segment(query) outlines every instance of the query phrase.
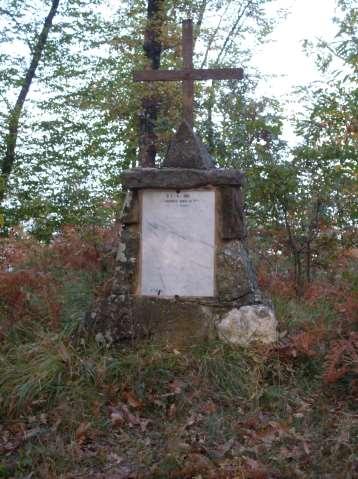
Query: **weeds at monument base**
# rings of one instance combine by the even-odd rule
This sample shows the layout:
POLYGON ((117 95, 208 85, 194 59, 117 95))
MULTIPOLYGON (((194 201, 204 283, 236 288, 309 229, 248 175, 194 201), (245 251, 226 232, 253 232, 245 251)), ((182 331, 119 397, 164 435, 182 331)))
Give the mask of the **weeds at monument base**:
POLYGON ((192 476, 234 478, 278 478, 353 477, 357 474, 355 397, 357 393, 357 341, 355 329, 357 302, 351 264, 335 268, 341 280, 336 284, 323 279, 306 290, 304 301, 296 298, 288 276, 281 276, 267 270, 260 270, 260 280, 273 297, 278 319, 280 339, 276 345, 244 349, 219 342, 200 343, 186 349, 171 349, 144 342, 140 347, 116 347, 96 343, 94 338, 81 336, 78 331, 84 311, 89 306, 93 292, 104 295, 111 262, 108 252, 112 240, 110 232, 67 228, 54 245, 41 245, 21 235, 8 248, 2 242, 2 326, 0 352, 1 371, 0 386, 1 408, 0 447, 2 477, 74 478, 183 478, 192 476), (46 296, 35 282, 28 281, 29 277, 46 277, 54 296, 48 298, 57 305, 56 321, 51 320, 46 296), (16 285, 7 283, 19 271, 27 272, 16 285), (15 318, 10 307, 17 296, 22 298, 15 318))

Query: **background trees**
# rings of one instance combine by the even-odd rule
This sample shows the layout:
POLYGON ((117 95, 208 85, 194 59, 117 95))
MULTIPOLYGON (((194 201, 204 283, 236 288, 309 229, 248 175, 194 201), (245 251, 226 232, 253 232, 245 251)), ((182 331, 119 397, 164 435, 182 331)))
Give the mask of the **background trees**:
POLYGON ((326 77, 326 81, 320 85, 303 88, 299 93, 306 102, 306 113, 297 119, 296 130, 302 139, 299 145, 292 150, 293 162, 298 171, 301 185, 301 196, 307 206, 314 214, 307 214, 296 235, 304 235, 300 253, 306 257, 306 279, 311 280, 311 265, 313 261, 319 266, 327 266, 340 245, 352 246, 355 242, 354 233, 357 223, 357 203, 355 199, 357 192, 358 156, 358 111, 357 107, 358 93, 357 85, 358 45, 355 35, 357 20, 357 13, 352 2, 343 0, 337 2, 339 16, 335 20, 338 28, 335 40, 330 44, 321 40, 315 47, 317 64, 326 77), (303 229, 308 227, 308 232, 302 234, 303 229), (312 224, 310 218, 317 217, 312 224))
MULTIPOLYGON (((79 222, 81 215, 85 217, 92 188, 87 188, 100 165, 99 156, 92 153, 99 145, 98 136, 104 133, 100 119, 93 120, 90 113, 83 109, 79 93, 92 79, 91 71, 102 58, 101 47, 106 43, 110 29, 100 11, 101 1, 89 2, 62 2, 53 23, 51 35, 46 43, 28 99, 20 127, 16 160, 9 181, 9 192, 4 208, 6 225, 16 224, 20 221, 25 221, 42 235, 47 236, 63 222, 79 222), (92 131, 98 133, 91 138, 92 131)), ((3 94, 1 107, 2 117, 1 134, 5 137, 8 119, 14 96, 31 59, 31 49, 38 31, 38 20, 46 7, 46 2, 8 2, 16 22, 4 29, 1 82, 3 94)), ((2 142, 3 150, 6 143, 2 142)))
MULTIPOLYGON (((23 221, 40 237, 49 237, 62 223, 75 223, 101 222, 113 214, 107 200, 118 200, 120 196, 118 177, 121 169, 136 165, 138 159, 139 117, 142 111, 141 98, 159 98, 160 112, 156 126, 158 149, 157 163, 162 160, 166 145, 179 120, 180 114, 180 85, 167 83, 153 86, 137 85, 132 82, 132 70, 145 68, 146 60, 142 45, 146 26, 146 4, 142 2, 124 2, 120 5, 109 1, 71 2, 65 1, 61 4, 39 66, 22 120, 16 160, 9 184, 9 192, 4 208, 6 226, 23 221)), ((163 68, 178 67, 182 19, 190 15, 195 21, 196 63, 211 66, 242 64, 249 71, 250 49, 241 46, 262 40, 275 24, 265 13, 264 7, 270 0, 226 2, 206 1, 164 2, 160 35, 163 68)), ((240 141, 244 140, 236 159, 244 150, 248 162, 254 160, 254 139, 250 143, 245 139, 246 117, 251 124, 248 128, 253 129, 256 111, 261 110, 261 124, 265 116, 266 101, 255 107, 254 82, 246 80, 243 86, 231 85, 229 81, 222 85, 198 85, 196 95, 198 113, 196 123, 200 132, 209 142, 213 152, 218 151, 219 142, 226 142, 226 156, 218 159, 219 164, 229 164, 230 148, 238 148, 240 141), (233 120, 243 122, 230 137, 223 138, 224 123, 233 120), (231 113, 221 122, 222 113, 229 108, 231 113), (241 115, 237 110, 247 104, 241 115), (234 135, 234 147, 229 147, 234 135), (213 122, 213 116, 220 119, 213 122)), ((35 32, 39 30, 38 19, 46 8, 46 2, 38 0, 19 5, 11 3, 13 22, 3 35, 3 58, 0 78, 3 93, 1 135, 5 137, 8 108, 12 106, 19 80, 29 62, 35 32)))
MULTIPOLYGON (((340 244, 351 244, 357 213, 354 200, 357 169, 357 41, 355 37, 356 12, 352 1, 337 0, 337 35, 333 43, 322 41, 306 46, 327 78, 324 82, 300 89, 297 93, 306 111, 294 121, 300 143, 291 149, 280 137, 283 119, 280 105, 276 99, 257 97, 255 90, 259 75, 249 64, 254 44, 263 41, 284 12, 277 12, 270 18, 266 9, 272 0, 245 0, 235 1, 193 0, 189 2, 114 2, 110 0, 62 0, 39 63, 20 123, 16 156, 3 209, 4 234, 10 226, 22 223, 39 238, 48 239, 64 224, 106 224, 115 216, 121 197, 119 174, 122 169, 137 165, 141 153, 156 139, 156 163, 161 164, 166 146, 181 117, 181 85, 176 83, 134 84, 131 72, 148 67, 149 62, 143 49, 144 38, 147 54, 151 35, 159 48, 153 58, 158 67, 159 53, 162 68, 181 67, 181 21, 189 16, 193 18, 195 29, 195 67, 243 66, 247 75, 242 82, 211 82, 196 84, 195 126, 219 166, 243 168, 247 177, 246 203, 249 223, 257 238, 269 238, 270 245, 262 244, 262 254, 268 258, 274 241, 276 250, 289 257, 299 292, 318 267, 327 265, 328 258, 340 244), (149 135, 150 143, 138 142, 141 132, 149 135), (154 117, 149 118, 154 103, 154 117)), ((34 46, 50 5, 47 1, 21 2, 4 0, 1 6, 2 20, 0 83, 2 93, 0 107, 1 158, 5 157, 9 120, 32 56, 34 46)))
MULTIPOLYGON (((51 28, 53 20, 58 8, 59 0, 53 0, 51 6, 50 10, 44 21, 42 29, 33 45, 28 44, 31 54, 31 59, 30 64, 21 83, 21 88, 15 104, 10 110, 8 116, 8 132, 5 141, 6 152, 2 162, 0 182, 0 205, 5 195, 7 183, 15 161, 15 153, 20 119, 23 108, 40 60, 47 41, 48 34, 51 28)), ((12 12, 8 10, 2 10, 4 14, 9 17, 13 22, 17 22, 12 12)))
MULTIPOLYGON (((335 260, 341 253, 342 248, 356 245, 357 207, 356 201, 358 164, 357 147, 357 57, 358 51, 355 33, 357 17, 351 1, 337 1, 337 35, 332 43, 321 40, 315 44, 305 43, 309 53, 315 55, 317 64, 324 76, 323 82, 299 88, 296 93, 298 100, 304 107, 303 112, 295 118, 294 123, 299 140, 297 145, 289 149, 279 141, 279 124, 271 123, 274 128, 270 135, 271 148, 267 149, 263 140, 256 148, 262 153, 250 167, 250 162, 245 168, 249 175, 248 198, 251 226, 255 229, 256 237, 262 239, 258 246, 262 253, 261 258, 270 258, 275 251, 284 258, 289 258, 297 293, 303 294, 304 288, 320 273, 331 269, 335 260), (278 136, 272 141, 275 131, 278 136)), ((257 135, 260 131, 256 124, 254 130, 257 135)), ((270 130, 260 129, 265 136, 270 130)))

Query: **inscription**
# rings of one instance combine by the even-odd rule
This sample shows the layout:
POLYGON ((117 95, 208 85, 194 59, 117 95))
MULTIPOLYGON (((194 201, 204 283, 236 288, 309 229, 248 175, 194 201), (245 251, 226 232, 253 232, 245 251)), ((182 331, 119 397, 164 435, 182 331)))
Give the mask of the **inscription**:
POLYGON ((193 198, 193 195, 190 193, 166 193, 166 196, 164 200, 165 203, 173 203, 178 205, 181 207, 187 207, 192 204, 200 201, 196 198, 193 198))

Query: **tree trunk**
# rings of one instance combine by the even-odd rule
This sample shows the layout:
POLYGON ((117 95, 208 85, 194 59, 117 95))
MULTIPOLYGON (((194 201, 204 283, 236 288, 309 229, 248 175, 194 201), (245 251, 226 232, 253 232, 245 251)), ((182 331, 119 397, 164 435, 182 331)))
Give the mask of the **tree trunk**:
POLYGON ((51 28, 53 19, 58 9, 59 0, 52 0, 51 8, 44 22, 43 27, 33 51, 31 62, 23 81, 23 85, 20 92, 14 107, 9 114, 8 129, 8 133, 5 139, 6 148, 6 152, 1 165, 0 188, 0 207, 4 199, 9 177, 12 171, 15 159, 16 146, 20 119, 24 104, 34 77, 46 43, 49 32, 51 28))
POLYGON ((297 273, 296 284, 298 298, 303 296, 304 288, 303 274, 301 252, 299 252, 298 251, 296 260, 297 262, 297 273))
POLYGON ((312 255, 311 248, 311 244, 308 240, 306 250, 306 280, 308 284, 311 282, 311 263, 312 255))
MULTIPOLYGON (((156 154, 156 138, 155 129, 159 108, 159 100, 154 96, 148 96, 142 100, 142 111, 140 115, 140 166, 145 167, 154 167, 156 154)), ((164 0, 148 0, 147 19, 147 27, 145 31, 145 38, 143 47, 146 55, 150 62, 151 69, 155 70, 160 68, 160 60, 162 48, 161 38, 161 34, 163 19, 163 8, 164 0)))
POLYGON ((214 151, 215 147, 214 136, 213 114, 213 110, 215 102, 215 82, 213 81, 209 91, 208 100, 208 108, 207 131, 207 144, 209 153, 214 156, 214 151))

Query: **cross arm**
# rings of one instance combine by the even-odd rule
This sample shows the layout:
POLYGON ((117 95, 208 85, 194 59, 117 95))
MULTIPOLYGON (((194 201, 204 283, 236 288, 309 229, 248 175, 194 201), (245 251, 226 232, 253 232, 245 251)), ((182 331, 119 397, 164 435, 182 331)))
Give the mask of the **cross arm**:
POLYGON ((243 77, 243 68, 224 68, 222 69, 198 69, 168 70, 147 70, 135 72, 133 76, 135 82, 142 81, 172 81, 195 80, 227 80, 232 79, 241 80, 243 77))

